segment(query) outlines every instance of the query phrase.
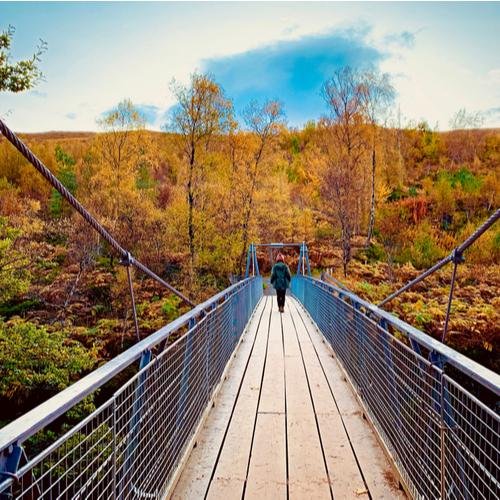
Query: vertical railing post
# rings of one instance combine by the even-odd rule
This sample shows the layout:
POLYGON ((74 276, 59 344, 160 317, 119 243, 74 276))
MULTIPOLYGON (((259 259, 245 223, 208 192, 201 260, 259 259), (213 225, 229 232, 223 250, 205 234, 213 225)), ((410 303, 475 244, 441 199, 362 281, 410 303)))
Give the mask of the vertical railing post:
MULTIPOLYGON (((0 455, 0 482, 4 480, 9 477, 14 479, 14 482, 17 478, 16 476, 18 469, 23 450, 22 446, 17 443, 13 443, 9 448, 6 455, 0 455)), ((14 497, 12 495, 12 487, 11 489, 11 493, 0 492, 0 500, 6 500, 14 497)))
POLYGON ((224 301, 225 307, 229 307, 229 312, 231 320, 230 337, 231 349, 234 349, 237 341, 237 333, 239 321, 239 318, 237 314, 238 310, 237 304, 239 303, 239 295, 243 292, 239 289, 236 293, 230 294, 226 294, 224 297, 224 301))
MULTIPOLYGON (((399 394, 399 389, 396 380, 395 368, 393 356, 388 323, 386 319, 380 318, 378 323, 381 330, 383 350, 385 361, 386 372, 388 377, 389 395, 388 395, 391 400, 391 409, 393 409, 393 424, 397 434, 403 433, 403 426, 401 414, 401 406, 399 394)), ((395 440, 394 444, 399 454, 399 442, 395 440)))
MULTIPOLYGON (((315 320, 316 323, 320 324, 320 316, 321 312, 320 307, 320 296, 321 292, 319 288, 314 284, 314 285, 309 284, 311 291, 312 299, 312 303, 314 308, 315 320)), ((310 283, 308 280, 307 282, 304 274, 304 279, 306 283, 310 283)))
POLYGON ((178 439, 181 431, 181 425, 184 419, 184 414, 188 392, 189 376, 190 365, 192 356, 193 334, 193 329, 197 324, 196 318, 192 317, 188 323, 188 331, 186 339, 186 343, 184 349, 183 363, 180 386, 179 393, 179 400, 177 409, 176 424, 176 430, 178 439))
POLYGON ((365 399, 366 383, 366 371, 364 351, 365 349, 365 337, 361 317, 362 313, 360 304, 355 301, 353 305, 354 325, 356 333, 358 350, 356 363, 358 367, 359 377, 358 385, 362 398, 365 399))
MULTIPOLYGON (((138 444, 137 443, 141 425, 142 402, 145 384, 147 379, 147 370, 139 375, 132 408, 132 417, 129 426, 129 436, 127 440, 125 465, 123 474, 124 480, 122 484, 127 484, 125 478, 132 476, 135 463, 134 458, 138 444)), ((141 371, 150 363, 152 354, 150 350, 147 350, 142 353, 139 366, 139 372, 141 371)))
MULTIPOLYGON (((440 414, 442 431, 441 446, 441 459, 443 462, 441 466, 441 472, 443 474, 443 482, 446 483, 446 444, 446 440, 449 439, 450 430, 457 427, 457 423, 455 419, 455 410, 450 400, 447 388, 446 378, 442 370, 440 374, 441 385, 440 400, 441 410, 440 414)), ((453 447, 454 453, 454 459, 456 462, 455 468, 460 478, 459 481, 460 487, 455 484, 450 485, 458 489, 466 500, 471 498, 470 478, 465 473, 465 467, 462 453, 464 452, 457 446, 453 447)), ((446 492, 443 498, 446 498, 446 492)))
POLYGON ((112 462, 112 498, 115 499, 117 498, 117 443, 117 421, 116 416, 117 412, 116 403, 116 397, 117 396, 113 395, 112 414, 112 437, 113 441, 112 446, 112 455, 113 453, 112 462))
POLYGON ((206 388, 207 400, 209 402, 213 384, 210 367, 211 367, 211 362, 213 362, 211 355, 214 335, 218 335, 218 316, 216 313, 217 304, 215 302, 211 307, 211 312, 209 320, 207 324, 208 331, 206 332, 205 353, 206 388))
POLYGON ((445 458, 445 449, 446 429, 444 415, 444 385, 442 373, 439 378, 441 382, 440 393, 440 488, 441 500, 445 500, 446 481, 445 458))
POLYGON ((347 304, 345 298, 347 297, 340 291, 338 292, 337 311, 337 316, 340 320, 339 329, 339 344, 342 344, 343 358, 345 356, 344 363, 348 364, 350 362, 352 355, 352 343, 349 338, 349 322, 348 315, 346 312, 346 308, 347 304))

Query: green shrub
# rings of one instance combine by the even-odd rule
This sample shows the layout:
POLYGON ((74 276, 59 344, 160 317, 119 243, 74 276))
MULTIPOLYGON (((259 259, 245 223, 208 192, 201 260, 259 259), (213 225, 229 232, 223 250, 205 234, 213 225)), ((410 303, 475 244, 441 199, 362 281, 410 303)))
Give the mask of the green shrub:
POLYGON ((363 252, 369 262, 384 261, 386 260, 386 253, 382 246, 374 244, 375 243, 371 243, 363 252))
POLYGON ((418 268, 426 268, 431 266, 444 256, 444 252, 439 247, 430 233, 425 235, 420 235, 414 242, 411 248, 411 256, 413 265, 418 268))
POLYGON ((451 183, 453 188, 459 183, 465 192, 472 192, 480 190, 483 184, 481 179, 477 177, 469 170, 465 166, 460 169, 451 176, 451 183))
MULTIPOLYGON (((75 159, 69 155, 58 145, 55 150, 56 161, 59 166, 57 176, 58 180, 69 190, 71 194, 75 194, 77 189, 77 182, 74 167, 76 163, 75 159)), ((49 208, 51 215, 55 218, 70 214, 72 209, 63 199, 61 194, 57 190, 53 189, 52 190, 49 202, 49 208)))
POLYGON ((417 186, 410 186, 409 190, 408 191, 408 196, 410 197, 414 197, 418 196, 417 186))
POLYGON ((28 256, 24 254, 16 248, 16 243, 17 239, 23 236, 22 231, 9 225, 7 218, 0 217, 0 302, 8 302, 15 299, 27 291, 31 282, 31 274, 28 269, 29 260, 28 256))
POLYGON ((0 320, 0 398, 10 401, 19 406, 29 399, 31 403, 43 400, 63 389, 78 378, 83 371, 90 370, 94 365, 97 359, 94 351, 85 349, 80 343, 69 339, 64 331, 50 333, 44 328, 29 322, 21 321, 5 323, 0 320))
POLYGON ((291 137, 290 142, 290 149, 292 153, 292 154, 296 155, 296 154, 300 153, 300 142, 299 138, 295 135, 291 137))
POLYGON ((168 321, 171 321, 178 317, 179 311, 180 299, 176 296, 171 296, 163 302, 161 310, 166 317, 168 321))
POLYGON ((96 263, 97 265, 105 270, 113 270, 113 262, 111 258, 106 256, 98 256, 96 259, 96 263))
POLYGON ((398 201, 406 197, 407 195, 404 190, 401 186, 397 186, 399 187, 394 188, 388 196, 387 199, 388 202, 398 201))
MULTIPOLYGON (((493 232, 491 229, 485 233, 466 251, 465 256, 466 261, 478 264, 496 264, 500 263, 500 231, 493 232)), ((461 238, 464 239, 476 229, 477 225, 473 224, 469 224, 464 229, 461 238)))
POLYGON ((424 221, 407 237, 405 245, 402 251, 397 255, 395 260, 400 263, 411 262, 415 268, 421 269, 430 267, 446 255, 447 252, 439 245, 439 236, 436 231, 428 221, 424 221))
POLYGON ((319 239, 318 240, 331 238, 335 235, 334 230, 333 230, 331 225, 329 224, 319 222, 315 230, 315 239, 319 239))
POLYGON ((37 309, 41 307, 42 303, 37 299, 29 299, 18 302, 14 301, 0 303, 0 316, 1 316, 7 319, 15 315, 22 316, 26 311, 37 309))

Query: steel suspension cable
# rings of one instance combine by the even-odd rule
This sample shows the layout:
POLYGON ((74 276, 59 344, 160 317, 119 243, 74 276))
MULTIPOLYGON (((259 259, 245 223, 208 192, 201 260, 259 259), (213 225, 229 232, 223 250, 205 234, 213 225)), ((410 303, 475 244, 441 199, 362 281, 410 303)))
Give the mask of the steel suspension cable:
MULTIPOLYGON (((450 262, 459 263, 463 261, 463 252, 468 248, 483 234, 500 218, 500 209, 497 209, 494 213, 465 240, 462 244, 458 246, 447 256, 416 278, 412 280, 401 288, 394 292, 379 303, 377 307, 381 307, 409 289, 416 284, 420 282, 450 262)), ((453 274, 455 277, 455 272, 453 274)))
POLYGON ((83 218, 112 248, 120 254, 122 261, 125 265, 132 265, 165 287, 180 298, 186 303, 193 307, 196 305, 183 294, 160 277, 146 266, 136 259, 123 247, 119 243, 88 211, 54 175, 35 155, 13 131, 6 124, 0 117, 0 132, 36 169, 61 195, 83 218))

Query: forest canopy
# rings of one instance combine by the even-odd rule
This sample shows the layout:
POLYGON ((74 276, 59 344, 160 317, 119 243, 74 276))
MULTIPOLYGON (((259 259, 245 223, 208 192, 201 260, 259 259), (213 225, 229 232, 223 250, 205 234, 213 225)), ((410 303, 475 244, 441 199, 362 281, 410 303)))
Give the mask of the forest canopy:
MULTIPOLYGON (((500 130, 462 128, 472 123, 464 109, 456 114, 451 132, 436 132, 426 122, 401 124, 392 119, 395 94, 388 76, 347 67, 335 72, 323 87, 325 116, 298 129, 286 126, 286 111, 280 101, 249 102, 240 122, 231 100, 211 74, 194 74, 186 85, 173 82, 171 88, 177 100, 163 132, 146 131, 144 118, 131 101, 126 99, 99 119, 99 133, 23 134, 23 139, 58 178, 129 251, 163 278, 199 302, 243 274, 245 253, 250 242, 307 241, 314 274, 328 269, 356 293, 376 302, 451 251, 499 206, 500 130)), ((36 344, 54 355, 37 377, 31 375, 34 365, 13 367, 30 383, 0 387, 0 401, 15 401, 10 418, 26 409, 28 398, 24 392, 43 386, 49 395, 134 342, 125 270, 114 253, 5 140, 0 141, 0 317, 0 350, 28 349, 37 360, 36 344)), ((498 370, 500 229, 495 226, 465 254, 466 263, 461 265, 447 343, 498 370)), ((438 339, 442 331, 450 274, 445 271, 391 303, 392 311, 438 339)), ((179 300, 138 274, 135 281, 141 336, 148 335, 186 310, 179 300)), ((269 254, 258 254, 264 274, 270 270, 269 254)), ((286 260, 293 267, 299 256, 289 252, 286 260)), ((3 50, 8 50, 12 32, 4 35, 3 50)), ((41 74, 29 71, 30 84, 41 74)))

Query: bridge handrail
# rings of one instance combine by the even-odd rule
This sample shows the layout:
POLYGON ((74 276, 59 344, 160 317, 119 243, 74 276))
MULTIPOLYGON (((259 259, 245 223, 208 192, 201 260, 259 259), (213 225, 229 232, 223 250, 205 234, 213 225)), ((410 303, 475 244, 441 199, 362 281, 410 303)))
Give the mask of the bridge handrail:
POLYGON ((313 283, 317 286, 334 291, 341 296, 349 298, 354 303, 364 308, 372 314, 385 321, 399 330, 408 335, 408 338, 413 340, 428 350, 439 353, 445 360, 449 364, 457 368, 477 382, 486 387, 498 396, 500 396, 500 375, 451 348, 421 331, 390 313, 364 300, 353 293, 329 283, 311 277, 301 276, 301 279, 307 280, 313 283))
POLYGON ((367 418, 372 424, 399 475, 401 482, 411 498, 499 498, 500 486, 500 466, 498 462, 500 418, 498 410, 499 376, 383 310, 334 285, 303 276, 292 279, 292 291, 308 312, 335 354, 353 388, 367 418))
POLYGON ((46 401, 0 429, 0 452, 15 443, 20 444, 68 411, 73 406, 98 389, 141 357, 143 353, 166 341, 172 333, 185 326, 192 320, 205 314, 212 306, 237 290, 247 285, 253 278, 247 278, 227 288, 160 329, 156 332, 144 339, 46 401))

